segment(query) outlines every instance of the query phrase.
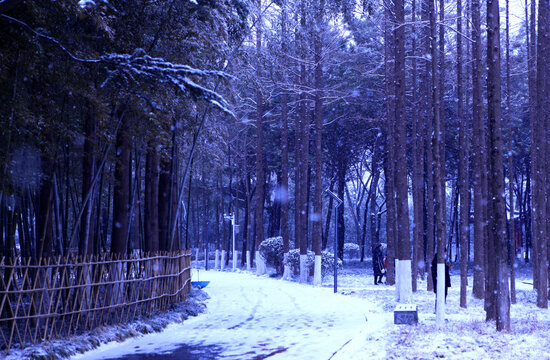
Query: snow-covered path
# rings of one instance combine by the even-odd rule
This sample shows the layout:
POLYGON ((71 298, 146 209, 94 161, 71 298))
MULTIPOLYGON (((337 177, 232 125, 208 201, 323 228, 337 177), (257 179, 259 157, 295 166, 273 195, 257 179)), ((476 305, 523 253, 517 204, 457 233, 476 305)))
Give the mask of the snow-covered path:
MULTIPOLYGON (((119 358, 125 354, 170 353, 183 344, 203 347, 216 345, 220 350, 219 356, 228 359, 284 359, 335 359, 345 353, 353 338, 362 337, 392 323, 393 319, 392 313, 384 312, 376 305, 370 304, 364 299, 332 293, 332 288, 321 288, 238 272, 200 271, 200 280, 211 281, 205 291, 212 297, 207 302, 206 313, 190 318, 183 323, 171 325, 162 332, 128 340, 122 343, 111 343, 73 359, 91 360, 119 358)), ((379 348, 377 353, 382 359, 385 355, 384 350, 379 348)))

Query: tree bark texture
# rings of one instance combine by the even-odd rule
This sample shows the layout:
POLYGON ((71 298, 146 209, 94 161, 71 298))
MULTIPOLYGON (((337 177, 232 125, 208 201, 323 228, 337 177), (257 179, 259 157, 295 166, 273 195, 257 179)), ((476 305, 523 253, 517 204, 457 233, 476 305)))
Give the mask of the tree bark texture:
POLYGON ((548 99, 548 91, 550 91, 550 80, 548 60, 548 56, 550 49, 550 5, 547 0, 539 0, 538 18, 537 47, 536 98, 536 120, 533 146, 532 151, 533 155, 536 160, 533 164, 534 172, 533 183, 533 238, 535 246, 535 257, 537 261, 534 271, 538 276, 533 280, 537 291, 537 306, 541 308, 548 308, 548 251, 547 247, 548 225, 547 201, 548 191, 548 172, 549 168, 546 158, 549 149, 547 136, 549 132, 550 114, 550 99, 548 99))
MULTIPOLYGON (((424 247, 424 233, 425 229, 424 218, 424 195, 423 150, 424 146, 422 130, 423 120, 421 116, 424 97, 418 93, 423 91, 418 89, 418 63, 417 59, 418 53, 416 37, 416 27, 413 27, 412 42, 412 81, 413 85, 412 118, 412 142, 413 160, 412 175, 414 223, 413 224, 413 258, 412 281, 413 291, 417 292, 417 277, 420 276, 423 280, 425 272, 424 247)), ((411 22, 416 23, 416 0, 412 1, 412 15, 411 22)))
POLYGON ((407 146, 406 114, 405 111, 406 106, 405 57, 405 13, 403 0, 394 0, 396 23, 394 30, 395 62, 394 61, 395 104, 395 123, 396 145, 395 152, 396 156, 395 169, 396 202, 398 251, 397 254, 400 264, 404 264, 400 270, 405 269, 405 263, 409 267, 406 273, 400 273, 399 286, 399 294, 400 302, 410 303, 412 295, 412 284, 410 264, 411 260, 411 248, 408 197, 407 146))
POLYGON ((159 234, 159 182, 160 170, 158 146, 159 146, 158 139, 154 138, 148 141, 146 157, 145 192, 145 240, 145 251, 152 252, 160 251, 159 234))
MULTIPOLYGON (((256 200, 255 223, 256 227, 255 232, 255 249, 258 250, 260 244, 264 239, 264 223, 263 219, 264 209, 264 184, 265 182, 263 156, 264 137, 263 130, 263 98, 262 89, 258 83, 256 93, 256 200)), ((256 73, 257 81, 259 82, 262 76, 261 56, 262 42, 262 14, 261 10, 262 4, 261 0, 258 0, 258 21, 256 25, 256 73)))
POLYGON ((315 105, 314 109, 315 131, 315 173, 314 212, 312 232, 312 245, 313 251, 317 256, 321 256, 322 230, 322 171, 323 167, 322 144, 323 112, 323 89, 324 85, 323 72, 322 47, 324 0, 320 0, 316 8, 316 32, 314 36, 314 53, 315 67, 314 71, 315 79, 315 105))
POLYGON ((468 259, 469 211, 469 144, 467 133, 469 126, 464 115, 464 95, 463 90, 464 86, 463 67, 463 62, 462 25, 462 0, 457 0, 457 104, 457 114, 460 128, 459 131, 459 145, 460 149, 459 160, 459 181, 460 203, 459 235, 460 251, 460 307, 467 308, 468 263, 468 259))
MULTIPOLYGON (((92 187, 92 180, 94 177, 96 169, 94 152, 95 150, 95 139, 96 123, 95 110, 90 102, 86 101, 86 106, 84 117, 84 132, 85 136, 83 153, 82 158, 82 197, 83 201, 92 187)), ((93 244, 94 234, 94 214, 96 209, 93 195, 86 203, 81 222, 79 242, 79 254, 83 255, 93 253, 94 243, 93 244)))
POLYGON ((475 298, 482 299, 485 295, 485 258, 484 254, 486 240, 485 235, 485 218, 483 189, 485 156, 484 146, 485 130, 483 115, 482 82, 481 77, 482 73, 480 5, 479 0, 472 0, 472 36, 473 42, 472 46, 473 60, 472 78, 473 90, 473 152, 472 156, 474 160, 474 182, 473 186, 474 192, 474 261, 473 294, 475 298))
POLYGON ((487 5, 487 61, 488 69, 487 84, 488 106, 488 149, 489 171, 488 175, 489 193, 489 222, 488 226, 489 234, 489 249, 494 251, 490 253, 489 272, 489 279, 494 282, 492 286, 494 290, 492 294, 493 300, 487 310, 487 318, 492 317, 492 307, 495 311, 496 327, 498 331, 510 331, 510 304, 508 282, 507 247, 506 222, 506 205, 504 179, 504 170, 502 130, 501 97, 501 75, 499 0, 488 0, 487 5))
POLYGON ((510 299, 512 304, 516 304, 515 276, 516 260, 516 239, 515 235, 517 231, 515 217, 514 180, 514 173, 513 138, 511 108, 511 92, 510 69, 510 37, 509 0, 506 0, 506 98, 507 120, 508 150, 508 191, 510 207, 509 234, 508 238, 509 242, 510 289, 510 299))
MULTIPOLYGON (((434 232, 434 193, 433 152, 430 147, 425 145, 431 143, 431 137, 433 126, 433 113, 432 84, 431 62, 425 57, 420 60, 421 73, 419 79, 419 84, 420 94, 423 138, 422 140, 425 163, 423 167, 425 175, 424 179, 425 183, 425 209, 426 213, 425 236, 425 254, 423 253, 425 267, 429 265, 434 254, 434 241, 435 237, 434 232)), ((431 54, 431 30, 429 26, 423 26, 421 32, 421 54, 431 54)), ((429 23, 430 19, 430 0, 422 0, 421 5, 421 20, 425 23, 429 23)), ((427 271, 427 290, 432 291, 434 286, 431 271, 427 271)))
POLYGON ((131 147, 129 129, 129 119, 127 113, 123 111, 120 114, 122 117, 116 140, 116 155, 115 174, 113 196, 113 217, 111 243, 111 253, 116 254, 126 254, 127 250, 127 240, 129 220, 129 210, 130 192, 129 186, 131 165, 130 162, 130 155, 131 147))
POLYGON ((387 210, 386 215, 387 253, 387 282, 390 286, 395 284, 395 261, 397 254, 397 219, 396 206, 395 183, 395 131, 394 127, 395 123, 395 92, 393 78, 395 55, 394 41, 392 8, 385 6, 385 25, 384 29, 385 43, 385 60, 386 116, 386 142, 387 150, 386 154, 385 175, 386 206, 387 210))

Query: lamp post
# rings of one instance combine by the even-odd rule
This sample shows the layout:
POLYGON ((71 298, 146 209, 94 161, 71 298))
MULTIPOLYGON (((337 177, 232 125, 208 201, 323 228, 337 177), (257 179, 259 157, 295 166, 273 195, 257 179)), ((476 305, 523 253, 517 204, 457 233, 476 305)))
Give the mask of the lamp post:
POLYGON ((224 218, 231 221, 232 229, 232 241, 233 261, 232 268, 234 272, 236 270, 237 256, 235 245, 235 217, 234 213, 229 213, 231 214, 224 214, 224 218))
POLYGON ((335 229, 334 244, 334 293, 338 292, 337 291, 337 267, 338 261, 337 252, 338 230, 338 223, 337 225, 338 217, 338 208, 342 205, 343 201, 333 192, 328 189, 324 190, 335 202, 335 206, 334 225, 335 229))

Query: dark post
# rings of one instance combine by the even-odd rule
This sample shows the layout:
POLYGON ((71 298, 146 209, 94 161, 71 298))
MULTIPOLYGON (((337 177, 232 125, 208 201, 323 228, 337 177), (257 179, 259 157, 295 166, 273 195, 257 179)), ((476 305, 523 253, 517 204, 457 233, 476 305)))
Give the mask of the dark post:
POLYGON ((334 224, 335 228, 334 249, 334 293, 338 292, 337 291, 337 267, 338 261, 337 252, 338 230, 338 223, 337 225, 338 217, 338 210, 341 205, 342 205, 343 201, 334 193, 328 189, 324 191, 331 197, 332 197, 335 203, 335 217, 334 224))
POLYGON ((337 251, 338 231, 338 222, 337 224, 338 218, 338 214, 339 204, 335 206, 334 225, 335 230, 334 245, 334 293, 337 293, 337 259, 338 261, 337 255, 337 251))

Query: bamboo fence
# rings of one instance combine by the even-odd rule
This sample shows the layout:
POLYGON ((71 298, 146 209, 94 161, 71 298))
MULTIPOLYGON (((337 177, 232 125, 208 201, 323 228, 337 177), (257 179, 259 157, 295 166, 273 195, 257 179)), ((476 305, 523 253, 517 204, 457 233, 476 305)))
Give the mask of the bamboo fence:
POLYGON ((148 314, 155 310, 164 311, 170 305, 184 300, 190 288, 191 282, 191 255, 189 250, 179 252, 147 254, 139 256, 120 256, 109 254, 90 256, 74 256, 37 259, 10 258, 0 257, 0 349, 20 348, 47 340, 71 336, 104 325, 128 322, 143 314, 148 314))

